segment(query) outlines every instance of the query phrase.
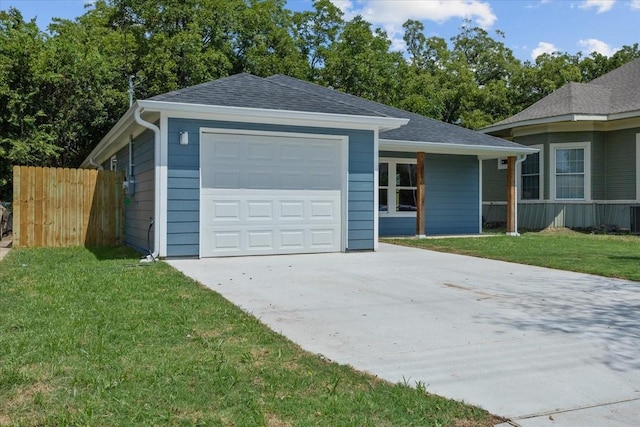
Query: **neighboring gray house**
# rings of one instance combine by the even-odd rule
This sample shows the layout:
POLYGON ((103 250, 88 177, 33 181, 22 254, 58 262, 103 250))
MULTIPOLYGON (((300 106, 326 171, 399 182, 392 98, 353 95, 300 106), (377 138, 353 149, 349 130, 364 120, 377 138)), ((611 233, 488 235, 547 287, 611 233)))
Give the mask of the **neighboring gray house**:
POLYGON ((155 257, 206 257, 257 254, 332 252, 376 249, 379 236, 462 234, 481 233, 481 160, 536 152, 526 147, 281 75, 262 78, 245 73, 137 101, 95 148, 82 166, 125 170, 127 182, 125 243, 143 252, 149 246, 155 257))
MULTIPOLYGON (((569 83, 516 115, 486 128, 482 132, 541 150, 538 154, 531 155, 517 167, 518 191, 518 222, 521 227, 536 229, 548 227, 590 227, 602 225, 613 225, 625 229, 640 230, 640 185, 640 59, 628 63, 588 83, 569 83)), ((483 213, 487 221, 505 221, 505 173, 500 162, 486 161, 483 168, 483 213)))

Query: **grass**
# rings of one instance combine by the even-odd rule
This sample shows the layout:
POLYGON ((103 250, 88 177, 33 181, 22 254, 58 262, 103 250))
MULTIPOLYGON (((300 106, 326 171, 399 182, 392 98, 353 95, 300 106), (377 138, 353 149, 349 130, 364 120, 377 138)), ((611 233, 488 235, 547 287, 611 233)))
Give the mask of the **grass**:
POLYGON ((163 263, 139 267, 136 255, 125 249, 14 249, 0 264, 0 425, 84 425, 88 426, 121 425, 310 426, 491 426, 497 419, 480 409, 429 394, 426 385, 392 384, 306 352, 210 290, 204 288, 163 263))
POLYGON ((518 238, 503 235, 479 238, 413 239, 383 239, 387 242, 408 246, 519 263, 631 280, 640 282, 640 237, 632 235, 601 235, 580 233, 567 230, 548 231, 524 233, 518 238))

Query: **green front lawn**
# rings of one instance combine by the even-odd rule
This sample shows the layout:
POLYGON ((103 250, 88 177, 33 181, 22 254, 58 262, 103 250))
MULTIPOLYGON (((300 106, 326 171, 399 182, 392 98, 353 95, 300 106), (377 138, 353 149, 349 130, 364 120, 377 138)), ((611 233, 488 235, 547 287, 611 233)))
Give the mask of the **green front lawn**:
POLYGON ((632 235, 598 235, 586 234, 564 230, 523 233, 519 238, 502 235, 472 238, 412 239, 386 239, 382 241, 403 245, 433 250, 481 257, 598 275, 640 281, 640 237, 632 235))
POLYGON ((204 288, 163 263, 139 266, 136 255, 124 249, 14 249, 0 264, 0 425, 210 425, 233 426, 490 426, 496 420, 485 411, 429 394, 427 385, 390 384, 305 352, 210 290, 204 288))

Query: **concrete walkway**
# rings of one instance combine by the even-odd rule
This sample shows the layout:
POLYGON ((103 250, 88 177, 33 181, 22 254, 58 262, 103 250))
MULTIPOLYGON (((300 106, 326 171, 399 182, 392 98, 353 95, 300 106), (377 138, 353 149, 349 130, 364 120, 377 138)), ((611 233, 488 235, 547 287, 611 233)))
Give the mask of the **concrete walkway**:
POLYGON ((168 261, 171 265, 226 297, 309 351, 374 374, 392 382, 423 382, 430 392, 483 407, 494 414, 508 418, 512 426, 637 426, 640 419, 640 284, 580 274, 381 244, 379 252, 339 254, 250 257, 168 261))

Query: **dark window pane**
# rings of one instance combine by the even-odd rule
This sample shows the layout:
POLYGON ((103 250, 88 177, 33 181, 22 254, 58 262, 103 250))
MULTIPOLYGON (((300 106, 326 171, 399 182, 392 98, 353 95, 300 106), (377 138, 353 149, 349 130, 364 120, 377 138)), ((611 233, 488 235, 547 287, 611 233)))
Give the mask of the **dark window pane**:
POLYGON ((388 190, 386 189, 379 189, 379 211, 382 212, 388 212, 388 190))
POLYGON ((539 199, 540 194, 539 183, 539 175, 533 175, 529 176, 522 176, 522 200, 535 200, 539 199))
POLYGON ((539 174, 539 153, 534 153, 536 154, 531 154, 527 156, 526 160, 521 164, 521 171, 522 175, 539 174))
POLYGON ((416 185, 416 164, 406 164, 398 163, 396 166, 396 185, 400 186, 415 187, 416 185))
POLYGON ((388 163, 379 163, 379 186, 388 186, 389 181, 388 180, 388 169, 389 167, 388 163))
POLYGON ((556 177, 556 197, 559 199, 584 199, 584 175, 561 175, 556 177))
POLYGON ((418 210, 416 208, 417 205, 416 200, 416 190, 396 190, 396 210, 399 212, 414 211, 418 210))

